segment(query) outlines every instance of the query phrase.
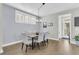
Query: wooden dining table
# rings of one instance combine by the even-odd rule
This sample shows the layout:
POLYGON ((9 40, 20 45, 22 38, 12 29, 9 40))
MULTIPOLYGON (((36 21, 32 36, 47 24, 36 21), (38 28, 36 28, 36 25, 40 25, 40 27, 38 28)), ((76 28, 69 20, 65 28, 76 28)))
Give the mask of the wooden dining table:
POLYGON ((34 44, 34 40, 36 40, 35 37, 39 35, 33 34, 29 34, 28 36, 33 39, 31 39, 32 41, 32 51, 34 49, 35 45, 34 44))

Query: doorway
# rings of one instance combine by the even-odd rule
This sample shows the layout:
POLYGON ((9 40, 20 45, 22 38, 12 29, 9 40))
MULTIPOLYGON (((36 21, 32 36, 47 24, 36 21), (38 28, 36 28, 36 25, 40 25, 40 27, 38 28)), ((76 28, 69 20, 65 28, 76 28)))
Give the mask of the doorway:
POLYGON ((70 20, 66 19, 66 21, 64 18, 63 27, 63 34, 62 38, 69 39, 70 35, 70 20))
POLYGON ((64 15, 59 16, 59 22, 58 27, 59 25, 59 29, 58 32, 59 30, 58 37, 60 39, 65 39, 69 40, 70 43, 71 35, 71 14, 66 14, 64 15))

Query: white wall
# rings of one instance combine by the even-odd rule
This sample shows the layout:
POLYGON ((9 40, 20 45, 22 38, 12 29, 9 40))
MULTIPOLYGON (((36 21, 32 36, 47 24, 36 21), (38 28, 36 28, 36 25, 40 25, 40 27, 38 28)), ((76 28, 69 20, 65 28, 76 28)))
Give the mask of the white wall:
POLYGON ((79 27, 75 27, 75 35, 79 35, 79 27))
POLYGON ((0 4, 0 53, 4 52, 3 51, 1 46, 2 46, 3 34, 3 23, 2 12, 2 4, 0 4))

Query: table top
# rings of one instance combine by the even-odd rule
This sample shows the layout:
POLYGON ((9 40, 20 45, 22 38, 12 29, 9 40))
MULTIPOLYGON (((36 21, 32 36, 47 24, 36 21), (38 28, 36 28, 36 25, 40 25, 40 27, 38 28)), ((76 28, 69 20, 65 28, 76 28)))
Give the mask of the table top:
POLYGON ((30 37, 34 37, 39 36, 35 34, 37 33, 30 33, 26 34, 28 33, 23 33, 23 35, 30 37))
POLYGON ((29 34, 31 35, 26 35, 30 37, 35 37, 39 35, 29 34))

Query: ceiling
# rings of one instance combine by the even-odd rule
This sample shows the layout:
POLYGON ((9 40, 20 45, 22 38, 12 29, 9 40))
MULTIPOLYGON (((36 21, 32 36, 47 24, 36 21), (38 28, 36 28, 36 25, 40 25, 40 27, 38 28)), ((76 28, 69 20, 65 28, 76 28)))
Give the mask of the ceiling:
MULTIPOLYGON (((66 10, 67 10, 79 7, 79 3, 46 3, 40 10, 39 14, 41 17, 51 14, 59 12, 66 10)), ((35 15, 38 15, 38 9, 41 5, 41 3, 8 3, 6 4, 14 7, 25 11, 35 15)))

